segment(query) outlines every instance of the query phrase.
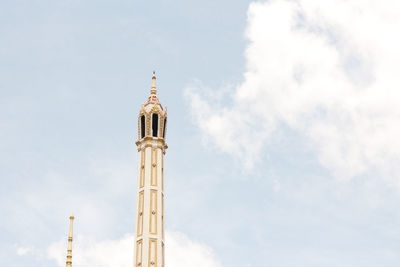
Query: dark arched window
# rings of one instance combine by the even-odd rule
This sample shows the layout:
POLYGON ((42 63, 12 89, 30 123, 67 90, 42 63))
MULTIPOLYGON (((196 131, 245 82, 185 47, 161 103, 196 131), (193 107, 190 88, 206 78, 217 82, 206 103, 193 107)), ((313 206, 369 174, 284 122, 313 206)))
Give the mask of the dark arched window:
POLYGON ((165 138, 166 128, 167 122, 167 118, 164 119, 163 134, 163 138, 165 138))
POLYGON ((139 138, 143 138, 145 135, 145 115, 142 115, 140 121, 141 119, 141 137, 139 138))
POLYGON ((158 135, 158 114, 153 114, 152 117, 152 135, 153 137, 157 137, 158 135))

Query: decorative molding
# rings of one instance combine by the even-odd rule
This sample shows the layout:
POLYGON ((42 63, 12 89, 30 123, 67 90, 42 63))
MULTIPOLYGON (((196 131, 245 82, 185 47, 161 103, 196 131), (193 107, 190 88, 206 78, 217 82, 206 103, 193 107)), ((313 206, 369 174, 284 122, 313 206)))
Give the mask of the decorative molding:
POLYGON ((157 214, 158 216, 157 207, 157 190, 152 189, 150 190, 150 194, 149 221, 149 230, 150 234, 158 235, 157 234, 157 214))
POLYGON ((139 184, 139 188, 143 188, 145 184, 145 151, 143 150, 141 151, 140 152, 140 173, 139 184))
POLYGON ((137 219, 138 217, 137 226, 137 237, 138 237, 142 236, 143 232, 143 221, 144 213, 143 215, 144 209, 144 191, 140 191, 142 192, 139 192, 138 205, 138 212, 137 219))
POLYGON ((136 246, 136 262, 135 266, 137 267, 141 267, 142 266, 142 262, 143 246, 143 240, 141 239, 137 241, 136 246))
POLYGON ((161 149, 164 155, 166 152, 166 148, 167 150, 168 146, 165 142, 165 139, 161 137, 155 137, 147 136, 143 138, 135 142, 135 143, 137 146, 137 150, 139 151, 143 150, 148 147, 153 147, 161 149))
POLYGON ((162 247, 162 267, 165 267, 165 251, 164 242, 161 243, 162 247))
POLYGON ((162 154, 161 156, 161 182, 162 192, 164 192, 164 158, 162 154))
POLYGON ((161 206, 162 204, 161 211, 161 219, 162 235, 162 240, 164 240, 164 195, 165 194, 161 193, 161 206))
POLYGON ((150 117, 152 116, 146 116, 146 129, 145 134, 146 136, 150 136, 151 135, 150 132, 150 122, 151 118, 150 117))
POLYGON ((157 169, 157 150, 156 148, 152 148, 151 151, 151 186, 157 186, 158 182, 157 169))
POLYGON ((150 111, 149 114, 157 113, 158 114, 161 116, 161 111, 159 105, 155 104, 150 111))
POLYGON ((149 254, 148 263, 148 267, 156 267, 157 265, 157 239, 153 238, 150 238, 149 241, 149 254))

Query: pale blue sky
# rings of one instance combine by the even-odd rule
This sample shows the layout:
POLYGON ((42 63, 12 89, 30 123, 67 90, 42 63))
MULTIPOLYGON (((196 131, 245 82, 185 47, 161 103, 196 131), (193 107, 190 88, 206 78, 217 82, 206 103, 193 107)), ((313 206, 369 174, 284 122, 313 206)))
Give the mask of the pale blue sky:
POLYGON ((75 212, 76 233, 98 240, 113 240, 134 232, 137 155, 135 143, 137 131, 137 113, 149 94, 152 70, 156 70, 159 100, 168 107, 168 120, 166 167, 166 229, 184 234, 192 240, 208 246, 222 266, 272 266, 276 267, 347 266, 396 266, 400 265, 399 187, 388 181, 386 169, 373 168, 357 173, 344 181, 335 176, 335 168, 323 161, 313 140, 286 121, 276 123, 281 124, 266 141, 254 140, 250 145, 262 147, 252 168, 245 169, 233 151, 222 152, 209 133, 200 127, 188 88, 194 88, 210 103, 214 102, 206 88, 217 94, 222 90, 226 98, 217 99, 216 112, 243 110, 234 108, 235 88, 243 82, 247 64, 245 52, 249 42, 245 37, 249 1, 121 1, 61 0, 9 1, 0 2, 0 196, 1 219, 0 260, 4 266, 55 266, 55 262, 45 256, 47 246, 66 237, 69 213, 75 212), (34 253, 18 255, 18 247, 34 248, 34 253))

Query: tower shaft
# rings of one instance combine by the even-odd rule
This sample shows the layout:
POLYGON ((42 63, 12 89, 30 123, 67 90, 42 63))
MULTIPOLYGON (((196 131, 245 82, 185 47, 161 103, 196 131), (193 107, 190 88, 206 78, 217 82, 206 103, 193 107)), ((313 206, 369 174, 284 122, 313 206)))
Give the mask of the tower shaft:
POLYGON ((140 144, 139 157, 138 185, 137 206, 136 239, 136 259, 135 257, 136 266, 160 267, 164 267, 164 177, 164 163, 164 156, 163 149, 159 147, 157 140, 148 140, 140 144))

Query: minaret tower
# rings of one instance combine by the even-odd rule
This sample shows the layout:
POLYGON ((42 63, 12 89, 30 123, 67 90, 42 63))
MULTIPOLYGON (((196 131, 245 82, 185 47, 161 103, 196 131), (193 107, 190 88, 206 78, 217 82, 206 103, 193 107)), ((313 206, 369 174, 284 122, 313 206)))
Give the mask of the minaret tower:
POLYGON ((68 241, 67 258, 66 263, 66 267, 72 267, 72 250, 73 232, 73 224, 74 216, 73 214, 69 217, 70 219, 70 227, 68 241))
POLYGON ((167 113, 167 109, 161 105, 156 94, 156 77, 153 71, 152 84, 149 96, 146 103, 141 106, 138 118, 138 140, 136 143, 139 153, 138 176, 137 210, 135 248, 135 267, 164 267, 164 166, 164 157, 167 147, 165 140, 166 135, 167 113))

